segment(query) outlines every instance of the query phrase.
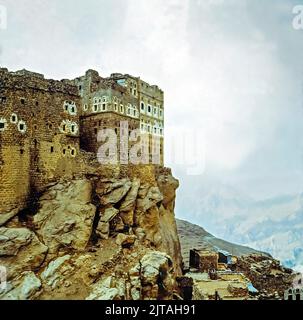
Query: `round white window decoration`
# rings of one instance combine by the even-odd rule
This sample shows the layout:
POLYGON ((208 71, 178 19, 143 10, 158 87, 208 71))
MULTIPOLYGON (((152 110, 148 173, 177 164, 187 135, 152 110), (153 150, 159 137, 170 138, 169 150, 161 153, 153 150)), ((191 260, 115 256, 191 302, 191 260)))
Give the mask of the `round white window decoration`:
POLYGON ((12 114, 10 120, 10 122, 14 124, 18 123, 18 118, 17 114, 13 113, 12 114))
POLYGON ((20 131, 23 135, 27 130, 27 127, 25 121, 21 120, 18 122, 18 127, 19 133, 20 131))

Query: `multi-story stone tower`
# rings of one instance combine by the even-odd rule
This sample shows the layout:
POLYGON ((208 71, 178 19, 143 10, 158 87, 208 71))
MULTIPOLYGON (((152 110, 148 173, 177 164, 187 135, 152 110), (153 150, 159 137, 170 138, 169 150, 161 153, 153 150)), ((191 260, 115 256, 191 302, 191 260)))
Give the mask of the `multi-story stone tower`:
MULTIPOLYGON (((2 67, 0 71, 0 214, 24 207, 32 196, 44 190, 47 185, 55 182, 62 178, 71 178, 86 171, 88 152, 96 154, 100 145, 97 139, 100 129, 112 129, 116 132, 119 141, 122 133, 136 130, 151 139, 143 139, 142 152, 145 147, 151 155, 153 147, 160 150, 159 162, 152 162, 157 165, 163 166, 163 141, 164 119, 163 92, 156 86, 151 86, 140 79, 129 75, 113 74, 107 78, 99 76, 98 71, 88 70, 84 76, 71 80, 64 80, 58 81, 45 79, 43 75, 23 70, 15 72, 10 72, 2 67)), ((130 147, 136 142, 128 142, 130 147)), ((154 161, 150 155, 150 161, 154 161)))
MULTIPOLYGON (((124 75, 115 73, 111 75, 110 79, 114 79, 119 84, 127 89, 128 93, 134 97, 137 101, 139 108, 140 130, 141 134, 147 134, 149 137, 149 154, 152 154, 152 148, 154 147, 159 148, 160 154, 160 162, 162 165, 164 161, 163 152, 164 140, 163 142, 164 132, 164 94, 162 90, 155 85, 150 85, 138 77, 134 77, 128 74, 124 75), (152 139, 150 138, 154 138, 154 144, 152 139)), ((151 157, 149 161, 152 161, 151 157)))
POLYGON ((152 158, 153 148, 158 148, 158 152, 160 156, 158 162, 160 165, 164 163, 163 150, 164 124, 164 96, 163 91, 156 86, 152 86, 137 77, 115 73, 108 78, 101 78, 96 70, 88 70, 85 75, 73 81, 78 87, 83 103, 81 114, 81 147, 87 151, 94 152, 98 151, 99 144, 97 140, 97 136, 100 129, 109 128, 114 128, 119 138, 121 131, 121 121, 126 121, 128 124, 128 131, 138 129, 142 135, 147 136, 144 142, 143 148, 148 148, 149 160, 147 161, 155 163, 152 158))

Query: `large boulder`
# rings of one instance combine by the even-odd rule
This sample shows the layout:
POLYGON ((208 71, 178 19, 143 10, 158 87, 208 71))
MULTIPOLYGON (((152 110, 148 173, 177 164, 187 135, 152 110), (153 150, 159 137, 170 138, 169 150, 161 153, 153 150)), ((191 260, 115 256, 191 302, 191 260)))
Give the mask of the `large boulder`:
POLYGON ((151 252, 145 255, 140 261, 141 265, 141 280, 144 285, 150 284, 152 285, 158 283, 159 280, 163 280, 172 269, 173 265, 171 258, 167 254, 160 252, 154 251, 156 252, 151 252))
POLYGON ((91 181, 85 180, 76 180, 64 183, 60 183, 48 189, 39 200, 40 208, 34 219, 35 226, 38 234, 44 242, 49 248, 51 254, 56 254, 62 248, 80 250, 84 250, 91 236, 96 207, 91 202, 92 188, 91 181))
POLYGON ((130 278, 134 283, 134 285, 132 293, 137 297, 138 295, 138 286, 136 286, 136 281, 137 277, 136 272, 137 271, 140 278, 141 286, 141 290, 142 298, 146 300, 167 299, 171 299, 176 286, 173 274, 173 263, 170 257, 166 254, 162 252, 156 251, 151 251, 146 254, 140 261, 139 265, 131 270, 130 278))
POLYGON ((117 215, 119 212, 120 211, 112 207, 109 208, 105 209, 103 213, 101 215, 100 221, 105 222, 107 223, 112 221, 117 215))
POLYGON ((99 198, 100 198, 100 202, 102 205, 115 204, 122 200, 128 192, 130 189, 132 185, 131 181, 128 179, 122 179, 120 180, 100 180, 97 185, 96 192, 99 198))
POLYGON ((127 194, 119 209, 120 213, 120 215, 125 225, 127 225, 132 226, 134 222, 134 211, 136 204, 138 193, 140 186, 140 179, 136 178, 132 181, 132 185, 131 188, 127 194))
POLYGON ((20 209, 21 208, 15 208, 11 210, 11 211, 3 213, 0 212, 0 227, 2 226, 19 213, 20 209))
POLYGON ((41 282, 39 278, 32 272, 31 271, 29 272, 25 272, 23 273, 13 281, 8 283, 6 289, 2 292, 0 292, 0 300, 30 300, 34 295, 41 287, 41 282))
POLYGON ((48 251, 48 247, 41 243, 37 237, 33 232, 28 229, 24 228, 0 228, 0 265, 7 268, 7 273, 8 279, 15 277, 22 272, 27 271, 31 271, 39 267, 43 262, 48 251))
POLYGON ((64 280, 64 275, 70 273, 73 269, 69 263, 68 263, 72 256, 68 255, 64 256, 60 257, 50 262, 46 268, 41 274, 41 278, 43 282, 44 283, 48 286, 54 289, 57 285, 62 285, 62 284, 65 279, 64 280))
POLYGON ((169 174, 163 174, 158 177, 157 181, 159 189, 163 196, 163 200, 162 203, 165 208, 171 211, 175 210, 174 209, 176 194, 176 190, 179 186, 179 181, 169 174))
POLYGON ((101 280, 95 284, 92 288, 92 290, 88 297, 87 296, 86 300, 121 300, 119 293, 119 291, 117 288, 113 287, 113 281, 112 277, 108 277, 108 278, 101 280))
POLYGON ((137 202, 137 209, 144 212, 151 208, 155 206, 163 200, 163 196, 158 187, 154 186, 152 186, 148 189, 147 193, 144 198, 139 198, 137 202))
POLYGON ((123 247, 131 247, 135 242, 137 238, 135 235, 128 235, 120 233, 117 236, 116 240, 116 244, 123 247))

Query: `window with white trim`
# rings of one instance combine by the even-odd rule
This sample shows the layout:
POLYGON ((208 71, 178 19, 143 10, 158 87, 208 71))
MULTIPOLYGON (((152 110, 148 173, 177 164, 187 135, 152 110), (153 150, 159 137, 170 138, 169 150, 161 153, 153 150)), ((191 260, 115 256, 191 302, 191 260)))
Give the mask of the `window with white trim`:
POLYGON ((0 132, 3 132, 7 127, 7 120, 5 118, 1 118, 0 121, 0 132))
POLYGON ((21 133, 25 133, 27 129, 26 123, 22 120, 18 122, 18 129, 21 133))
POLYGON ((10 118, 11 123, 12 123, 16 124, 18 121, 18 117, 14 112, 11 116, 11 120, 10 118))

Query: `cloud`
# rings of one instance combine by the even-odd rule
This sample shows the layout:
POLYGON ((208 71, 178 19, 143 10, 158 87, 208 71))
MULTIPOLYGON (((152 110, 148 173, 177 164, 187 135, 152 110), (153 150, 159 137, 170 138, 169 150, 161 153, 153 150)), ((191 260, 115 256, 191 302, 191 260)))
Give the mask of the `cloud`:
MULTIPOLYGON (((17 0, 11 1, 3 0, 8 10, 8 29, 1 33, 0 43, 2 47, 1 63, 11 69, 28 68, 56 78, 76 77, 89 68, 96 68, 105 76, 115 71, 139 75, 150 83, 157 83, 165 90, 166 141, 172 141, 177 131, 187 127, 199 133, 205 142, 205 167, 208 172, 216 172, 234 181, 252 178, 257 183, 250 185, 251 191, 257 188, 265 171, 276 178, 281 172, 281 185, 285 183, 285 174, 302 170, 300 166, 302 126, 301 104, 302 100, 302 72, 303 32, 296 32, 292 27, 292 8, 295 1, 267 1, 261 5, 251 0, 170 0, 166 1, 130 0, 89 0, 85 2, 66 0, 17 0)), ((299 185, 294 181, 293 188, 299 185)))

